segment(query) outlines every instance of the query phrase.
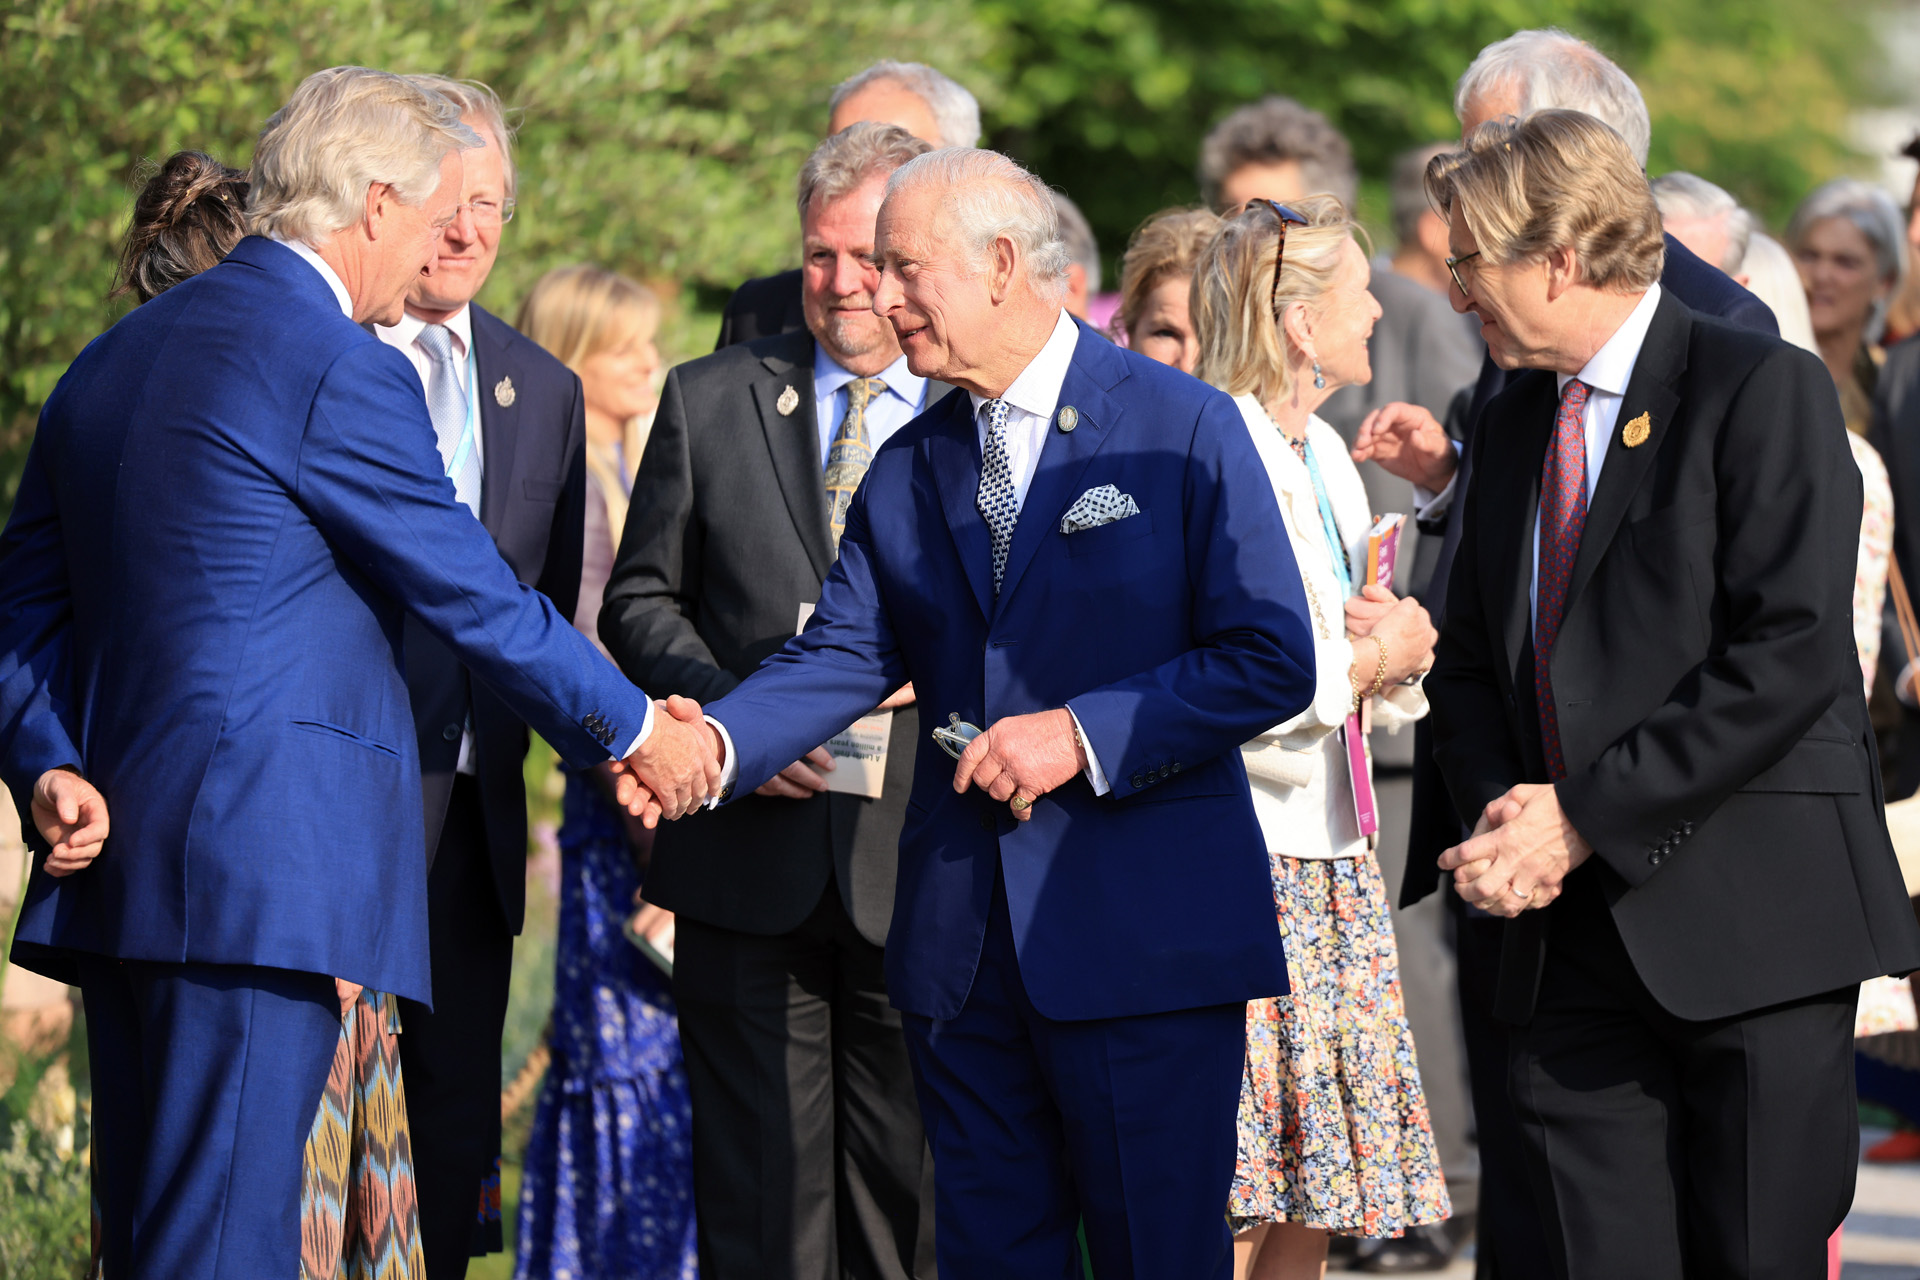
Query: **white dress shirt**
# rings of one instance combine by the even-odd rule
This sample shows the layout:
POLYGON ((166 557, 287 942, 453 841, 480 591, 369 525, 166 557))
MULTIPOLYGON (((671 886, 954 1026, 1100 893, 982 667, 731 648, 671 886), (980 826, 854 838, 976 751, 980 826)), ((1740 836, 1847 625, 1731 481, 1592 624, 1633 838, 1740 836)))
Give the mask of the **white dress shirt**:
MULTIPOLYGON (((1008 439, 1010 469, 1015 486, 1016 504, 1023 504, 1052 428, 1061 393, 1080 335, 1074 319, 1063 310, 1043 347, 1000 397, 1010 403, 1008 439)), ((1097 795, 1106 795, 1111 787, 1078 719, 1069 706, 1069 714, 1088 765, 1084 774, 1097 795)), ((717 720, 707 717, 723 740, 725 757, 720 793, 729 793, 737 780, 737 759, 728 731, 717 720)), ((986 398, 969 392, 983 451, 987 429, 986 398)))
MULTIPOLYGON (((904 354, 878 376, 888 389, 869 403, 864 415, 871 449, 877 451, 883 443, 924 409, 927 380, 911 373, 904 354)), ((859 376, 843 368, 817 340, 814 347, 815 419, 820 438, 821 464, 824 476, 833 437, 848 409, 847 385, 859 376)))
MULTIPOLYGON (((1662 288, 1654 283, 1622 324, 1577 375, 1557 374, 1556 387, 1561 392, 1576 377, 1589 387, 1589 395, 1582 414, 1586 446, 1585 490, 1589 508, 1614 434, 1621 405, 1660 298, 1662 288)), ((1537 601, 1540 521, 1537 507, 1533 531, 1533 569, 1529 575, 1530 616, 1537 622, 1537 601)))
MULTIPOLYGON (((337 274, 312 247, 303 242, 273 237, 276 241, 293 251, 315 269, 329 286, 346 317, 352 319, 351 297, 337 274)), ((624 759, 642 746, 650 735, 655 722, 655 707, 650 701, 642 728, 623 753, 608 757, 612 759, 624 759)), ((473 773, 470 726, 463 737, 458 768, 460 772, 473 773)), ((471 344, 471 325, 469 311, 463 307, 461 315, 466 324, 465 340, 471 344)))

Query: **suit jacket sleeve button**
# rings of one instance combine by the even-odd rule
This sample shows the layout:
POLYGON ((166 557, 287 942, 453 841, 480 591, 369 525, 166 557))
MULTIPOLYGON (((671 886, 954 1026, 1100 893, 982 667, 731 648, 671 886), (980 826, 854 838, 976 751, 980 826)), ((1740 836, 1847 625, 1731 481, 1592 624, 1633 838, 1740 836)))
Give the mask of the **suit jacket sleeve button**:
POLYGON ((460 724, 448 724, 443 728, 442 736, 445 741, 456 742, 461 738, 463 730, 460 724))
POLYGON ((1131 786, 1135 789, 1142 789, 1146 784, 1144 774, 1140 772, 1135 772, 1129 779, 1131 786))

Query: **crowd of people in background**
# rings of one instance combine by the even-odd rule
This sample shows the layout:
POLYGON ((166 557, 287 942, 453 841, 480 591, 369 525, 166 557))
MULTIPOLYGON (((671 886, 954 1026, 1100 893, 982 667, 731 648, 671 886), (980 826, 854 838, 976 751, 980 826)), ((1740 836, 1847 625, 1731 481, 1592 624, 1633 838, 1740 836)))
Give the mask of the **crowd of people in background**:
MULTIPOLYGON (((1652 126, 1634 82, 1592 45, 1552 30, 1491 44, 1459 78, 1460 137, 1407 150, 1385 174, 1392 243, 1375 245, 1354 217, 1360 179, 1347 138, 1311 105, 1270 95, 1224 116, 1196 157, 1201 203, 1147 216, 1103 293, 1101 247, 1071 198, 987 150, 973 96, 933 67, 882 60, 837 86, 793 193, 798 269, 743 283, 727 303, 715 352, 666 368, 661 296, 633 277, 581 262, 542 275, 508 323, 477 303, 517 210, 511 109, 480 84, 342 69, 316 75, 267 126, 251 173, 188 150, 162 163, 136 199, 115 288, 139 305, 48 412, 61 431, 141 409, 95 402, 199 352, 210 377, 258 358, 209 332, 230 319, 283 344, 344 315, 383 345, 328 330, 299 371, 249 395, 333 444, 258 440, 203 405, 182 426, 287 483, 285 513, 257 495, 211 524, 263 558, 213 575, 340 577, 340 595, 400 602, 329 631, 281 601, 287 649, 373 687, 387 645, 402 656, 399 710, 331 694, 281 713, 346 762, 317 783, 379 798, 365 760, 418 759, 421 805, 390 801, 366 850, 318 854, 332 881, 260 886, 227 864, 91 890, 86 804, 114 814, 106 854, 211 821, 120 798, 96 735, 187 758, 120 713, 77 749, 41 728, 3 754, 54 852, 30 891, 20 959, 81 983, 93 1038, 104 1275, 267 1275, 297 1237, 300 1275, 454 1279, 504 1247, 500 1046, 525 892, 529 724, 567 761, 554 1001, 512 1230, 517 1276, 747 1279, 1089 1274, 1274 1279, 1441 1270, 1471 1243, 1481 1278, 1673 1275, 1810 1276, 1851 1196, 1854 1089, 1903 1122, 1867 1159, 1920 1161, 1920 1029, 1900 974, 1920 953, 1877 806, 1920 789, 1920 696, 1906 583, 1920 567, 1920 213, 1849 177, 1809 192, 1780 236, 1704 176, 1644 173, 1652 126), (955 646, 1016 689, 1063 679, 1008 633, 1047 589, 1049 654, 1146 653, 1128 672, 1278 636, 1245 694, 1154 686, 1220 741, 1246 812, 1201 811, 1233 790, 1174 735, 1117 752, 1107 706, 1054 699, 1061 765, 1048 786, 945 673, 955 646), (1182 428, 1147 451, 1182 497, 1089 489, 1058 523, 1081 587, 1044 560, 1018 510, 1079 494, 1078 470, 1140 408, 1182 428), (1028 822, 1066 888, 1105 858, 1208 864, 1063 905, 1008 853, 964 884, 935 837, 1030 851, 1028 822), (1721 826, 1766 849, 1818 845, 1839 906, 1728 887, 1721 826), (329 1066, 234 1110, 235 1173, 179 1136, 260 1064, 330 1043, 329 1066), (194 998, 240 968, 330 978, 336 1027, 194 998), (771 702, 785 689, 800 727, 850 700, 873 714, 790 762, 771 702), (160 1027, 255 1046, 190 1078, 163 1064, 160 1027), (353 376, 419 402, 410 420, 333 424, 382 409, 327 386, 380 355, 404 358, 353 376), (939 536, 940 472, 966 572, 948 586, 898 544, 939 536), (984 804, 929 815, 942 729, 984 804), (155 905, 201 902, 210 880, 241 912, 215 945, 155 905), (1060 618, 1159 577, 1145 616, 1062 632, 1060 618), (456 191, 402 173, 415 127, 454 149, 456 191), (1155 785, 1084 855, 1060 826, 1155 785), (1717 1113, 1702 1096, 1762 1059, 1779 1080, 1717 1113), (306 520, 322 531, 301 560, 246 523, 306 520), (1208 842, 1261 847, 1266 877, 1209 863, 1208 842), (29 762, 82 766, 100 792, 64 792, 29 762), (1854 571, 1841 622, 1826 559, 1838 538, 1854 571), (333 902, 315 943, 283 890, 333 902), (674 776, 719 807, 675 823, 674 776), (1822 683, 1838 627, 1850 636, 1844 689, 1822 683), (300 1169, 266 1169, 299 1111, 300 1169), (425 877, 399 889, 380 865, 417 854, 425 877), (1252 917, 1201 918, 1230 883, 1252 917), (1056 937, 1058 911, 1123 923, 1056 937), (1406 516, 1382 581, 1380 516, 1406 516), (898 435, 935 460, 910 478, 898 435), (712 734, 715 764, 680 767, 712 734), (341 479, 374 456, 378 484, 341 479)), ((61 594, 31 578, 60 500, 100 474, 46 427, 0 560, 20 600, 61 594)), ((69 662, 116 688, 112 643, 57 658, 21 607, 1 639, 8 715, 61 717, 69 662)), ((162 517, 149 535, 192 579, 210 548, 162 517)), ((210 629, 167 651, 225 697, 210 629)), ((74 617, 137 638, 126 602, 81 599, 74 617)), ((316 997, 289 977, 233 985, 291 1008, 316 997)), ((230 626, 245 612, 199 582, 181 590, 230 626)), ((59 574, 114 560, 98 547, 61 554, 59 574)))

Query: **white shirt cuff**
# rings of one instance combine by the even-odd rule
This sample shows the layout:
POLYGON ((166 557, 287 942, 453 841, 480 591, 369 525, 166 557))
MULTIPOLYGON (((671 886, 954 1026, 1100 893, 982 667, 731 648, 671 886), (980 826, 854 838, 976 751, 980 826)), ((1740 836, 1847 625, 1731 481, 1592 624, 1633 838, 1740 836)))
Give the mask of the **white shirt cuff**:
POLYGON ((722 724, 710 716, 703 716, 704 721, 713 728, 721 739, 723 752, 722 773, 718 789, 704 806, 709 809, 717 808, 725 799, 729 798, 738 778, 738 761, 730 735, 722 724))
POLYGON ((1068 710, 1073 722, 1075 733, 1079 743, 1087 758, 1088 766, 1083 772, 1096 796, 1105 796, 1111 789, 1103 769, 1077 716, 1069 705, 1068 710))
POLYGON ((1434 493, 1417 484, 1412 486, 1415 504, 1415 518, 1419 521, 1431 523, 1445 518, 1454 499, 1458 473, 1456 469, 1455 475, 1440 492, 1434 493))
POLYGON ((647 741, 653 729, 656 705, 649 699, 647 706, 646 716, 639 734, 633 739, 624 752, 611 757, 616 760, 623 760, 629 757, 647 741))

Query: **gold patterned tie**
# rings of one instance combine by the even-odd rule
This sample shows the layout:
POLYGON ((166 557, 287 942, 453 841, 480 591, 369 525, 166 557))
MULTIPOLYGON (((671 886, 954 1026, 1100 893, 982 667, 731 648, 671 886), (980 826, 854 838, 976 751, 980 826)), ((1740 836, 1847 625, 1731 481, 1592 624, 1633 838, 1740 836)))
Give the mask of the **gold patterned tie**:
POLYGON ((847 410, 831 440, 825 474, 826 495, 829 503, 829 521, 836 552, 845 527, 847 512, 854 494, 869 468, 873 453, 865 418, 867 408, 873 399, 886 391, 886 384, 880 378, 857 378, 846 384, 847 410))

